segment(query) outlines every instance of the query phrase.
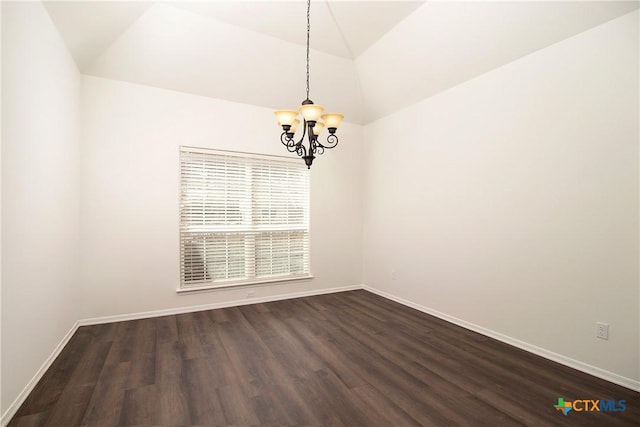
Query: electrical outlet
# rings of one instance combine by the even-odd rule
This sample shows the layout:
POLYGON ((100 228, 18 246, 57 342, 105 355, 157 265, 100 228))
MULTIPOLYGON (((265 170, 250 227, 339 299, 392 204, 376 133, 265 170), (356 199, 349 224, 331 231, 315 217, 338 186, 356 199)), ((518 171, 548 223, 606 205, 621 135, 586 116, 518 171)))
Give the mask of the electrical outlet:
POLYGON ((596 322, 596 326, 597 324, 596 337, 601 339, 608 340, 609 334, 609 325, 605 323, 600 322, 596 322))
POLYGON ((251 290, 253 291, 248 291, 246 295, 247 298, 251 298, 255 297, 255 291, 251 290))
POLYGON ((395 281, 397 278, 397 274, 396 270, 392 270, 391 273, 391 279, 395 281))

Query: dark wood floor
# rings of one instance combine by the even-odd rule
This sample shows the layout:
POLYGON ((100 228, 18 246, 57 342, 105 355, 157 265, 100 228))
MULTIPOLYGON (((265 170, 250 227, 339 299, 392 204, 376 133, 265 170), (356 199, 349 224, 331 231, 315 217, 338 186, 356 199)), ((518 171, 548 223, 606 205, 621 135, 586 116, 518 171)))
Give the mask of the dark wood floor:
POLYGON ((640 425, 640 394, 554 363, 364 291, 357 291, 80 328, 11 421, 10 426, 224 426, 228 425, 315 426, 485 426, 538 425, 623 426, 640 425), (624 399, 628 407, 625 412, 571 412, 565 416, 553 408, 559 396, 566 399, 624 399))

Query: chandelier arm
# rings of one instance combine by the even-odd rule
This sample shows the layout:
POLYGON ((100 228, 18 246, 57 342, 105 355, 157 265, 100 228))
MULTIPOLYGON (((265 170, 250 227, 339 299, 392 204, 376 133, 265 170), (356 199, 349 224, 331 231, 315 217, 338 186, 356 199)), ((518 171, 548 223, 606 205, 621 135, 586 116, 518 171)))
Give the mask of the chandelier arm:
MULTIPOLYGON (((303 133, 300 139, 297 143, 299 145, 303 143, 307 130, 307 123, 306 119, 303 118, 303 133)), ((311 135, 311 132, 310 133, 311 135)))
POLYGON ((284 131, 281 135, 280 140, 281 138, 281 143, 290 151, 291 151, 290 148, 294 146, 293 139, 289 138, 286 131, 284 131))
POLYGON ((317 142, 316 144, 324 149, 330 149, 335 148, 338 144, 339 140, 336 134, 331 134, 327 136, 327 141, 326 145, 322 144, 323 143, 317 142))
MULTIPOLYGON (((308 122, 303 118, 304 123, 303 128, 303 134, 298 142, 294 142, 293 136, 291 138, 287 135, 287 131, 284 131, 281 135, 281 143, 286 146, 289 152, 296 152, 300 151, 300 147, 301 145, 306 156, 306 147, 303 146, 302 142, 303 142, 307 132, 308 122)), ((309 135, 313 135, 310 129, 309 135)))
POLYGON ((300 157, 303 157, 307 155, 307 150, 305 146, 300 142, 299 143, 295 145, 295 150, 296 154, 300 157))
POLYGON ((289 152, 294 153, 292 152, 297 152, 297 145, 292 142, 294 141, 290 141, 289 143, 285 145, 286 148, 289 152))
POLYGON ((307 125, 308 124, 308 135, 309 149, 309 153, 316 153, 316 149, 318 137, 313 133, 313 129, 314 125, 309 124, 305 121, 305 125, 307 125))
POLYGON ((335 134, 331 134, 327 136, 327 143, 328 145, 324 147, 327 148, 332 148, 336 147, 339 141, 339 139, 337 135, 335 134))

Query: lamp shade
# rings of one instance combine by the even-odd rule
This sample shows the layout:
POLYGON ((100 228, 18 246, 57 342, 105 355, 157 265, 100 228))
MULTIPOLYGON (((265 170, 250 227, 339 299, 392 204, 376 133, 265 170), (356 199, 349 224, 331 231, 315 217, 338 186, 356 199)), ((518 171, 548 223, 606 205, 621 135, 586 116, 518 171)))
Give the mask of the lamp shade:
POLYGON ((313 129, 313 134, 317 136, 320 135, 320 134, 322 130, 325 126, 325 124, 322 120, 318 120, 315 125, 313 129))
POLYGON ((336 113, 329 113, 322 115, 322 119, 323 119, 327 128, 338 128, 340 124, 344 117, 342 114, 336 113))
POLYGON ((301 120, 295 119, 292 125, 291 126, 290 130, 287 132, 291 133, 295 133, 298 125, 299 125, 300 121, 301 120))
POLYGON ((288 125, 290 126, 294 124, 294 119, 295 121, 299 111, 291 110, 278 110, 274 112, 277 117, 280 126, 288 125))
POLYGON ((324 111, 324 107, 319 105, 311 104, 307 104, 300 107, 300 111, 304 118, 307 122, 312 121, 317 121, 320 117, 323 111, 324 111))

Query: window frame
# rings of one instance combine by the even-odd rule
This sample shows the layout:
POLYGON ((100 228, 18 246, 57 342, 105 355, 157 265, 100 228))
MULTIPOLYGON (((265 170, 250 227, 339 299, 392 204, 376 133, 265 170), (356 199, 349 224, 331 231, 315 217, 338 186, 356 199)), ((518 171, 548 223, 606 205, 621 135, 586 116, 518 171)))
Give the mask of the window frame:
MULTIPOLYGON (((180 145, 179 150, 178 185, 178 235, 179 257, 179 273, 177 293, 179 294, 217 290, 234 288, 251 285, 269 284, 312 279, 310 213, 311 186, 309 173, 305 165, 300 163, 298 158, 215 149, 186 146, 180 145), (228 157, 235 157, 247 161, 246 167, 252 170, 251 160, 271 162, 289 163, 307 175, 306 182, 307 193, 306 198, 306 227, 301 228, 306 234, 306 272, 299 274, 287 274, 280 276, 246 277, 241 279, 211 280, 194 285, 185 285, 183 251, 183 216, 182 212, 183 206, 183 152, 198 154, 228 157)), ((294 232, 297 227, 271 231, 265 230, 248 232, 244 235, 249 241, 248 246, 253 249, 247 251, 252 256, 244 260, 253 259, 249 268, 245 263, 244 272, 251 271, 256 275, 258 253, 255 240, 260 233, 267 233, 276 231, 289 232, 294 232)), ((249 200, 245 200, 251 207, 247 213, 249 213, 251 227, 256 226, 252 216, 255 214, 253 204, 257 193, 253 191, 253 175, 249 175, 250 185, 249 200)), ((203 231, 203 233, 216 233, 203 231)))

